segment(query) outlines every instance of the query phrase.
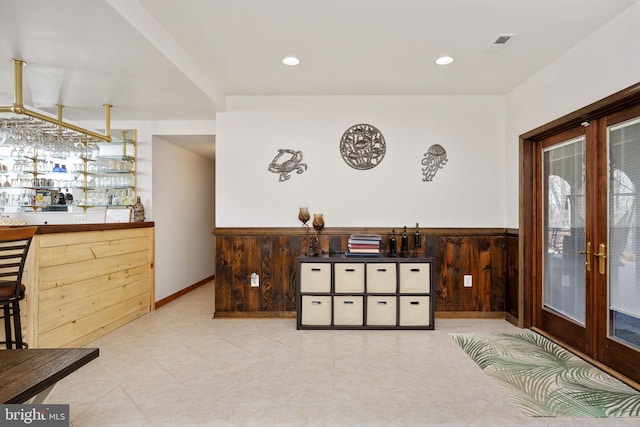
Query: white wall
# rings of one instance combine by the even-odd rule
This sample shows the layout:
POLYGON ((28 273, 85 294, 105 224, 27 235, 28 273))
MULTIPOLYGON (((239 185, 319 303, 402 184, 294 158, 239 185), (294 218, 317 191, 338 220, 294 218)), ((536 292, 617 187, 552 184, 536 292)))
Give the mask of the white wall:
POLYGON ((506 159, 506 209, 507 227, 518 228, 518 153, 518 139, 520 135, 588 105, 640 81, 640 3, 636 3, 620 15, 616 17, 513 91, 507 96, 506 159))
MULTIPOLYGON (((111 125, 112 129, 137 129, 137 192, 145 208, 145 220, 155 222, 155 295, 157 301, 175 293, 214 274, 215 240, 211 233, 214 225, 214 163, 153 136, 158 134, 171 135, 184 135, 188 134, 215 135, 215 120, 205 121, 181 121, 161 122, 139 121, 114 121, 111 125)), ((97 129, 105 128, 103 121, 81 123, 88 128, 97 129)))
MULTIPOLYGON (((640 81, 640 24, 640 4, 636 4, 506 96, 324 97, 230 97, 227 102, 228 112, 220 114, 212 132, 210 121, 202 124, 186 123, 122 122, 112 123, 112 129, 138 128, 138 192, 145 206, 147 220, 156 222, 156 299, 161 299, 213 274, 213 199, 208 200, 215 176, 211 164, 153 136, 160 134, 191 134, 216 133, 217 183, 217 227, 298 226, 297 213, 299 206, 308 205, 311 212, 324 212, 327 226, 411 226, 418 222, 424 227, 518 227, 518 136, 532 129, 640 81), (370 171, 359 171, 349 168, 340 157, 338 150, 340 138, 349 125, 367 123, 377 126, 386 138, 387 152, 382 163, 370 171), (302 150, 309 170, 281 184, 267 168, 279 148, 302 150), (421 160, 428 147, 436 143, 443 145, 448 153, 449 161, 432 182, 422 182, 421 160), (177 182, 189 182, 192 190, 186 192, 177 182)), ((82 125, 98 129, 105 124, 96 122, 82 125)))
POLYGON ((297 216, 299 206, 308 206, 311 213, 323 212, 326 226, 414 226, 417 221, 423 227, 503 227, 505 223, 504 151, 505 101, 501 96, 358 96, 261 97, 227 97, 227 112, 218 114, 216 120, 216 142, 217 176, 216 199, 216 227, 259 227, 300 226, 297 216), (378 166, 369 170, 354 170, 340 157, 339 144, 343 133, 351 126, 360 123, 375 125, 386 138, 386 155, 378 166), (288 181, 282 182, 266 168, 281 148, 301 150, 309 169, 299 175, 293 174, 288 181), (422 182, 421 160, 431 144, 441 144, 447 151, 449 161, 431 182, 422 182))
POLYGON ((152 198, 156 208, 154 213, 156 248, 155 280, 156 286, 156 302, 214 274, 215 268, 215 241, 212 232, 214 225, 214 162, 204 158, 164 140, 160 137, 153 136, 153 187, 152 198))

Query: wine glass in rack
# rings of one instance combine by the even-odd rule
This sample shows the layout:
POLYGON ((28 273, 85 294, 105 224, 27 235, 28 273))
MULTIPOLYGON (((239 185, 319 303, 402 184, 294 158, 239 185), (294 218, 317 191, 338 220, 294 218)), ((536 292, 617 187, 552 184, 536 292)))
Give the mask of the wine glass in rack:
POLYGON ((7 125, 7 120, 3 120, 1 125, 0 126, 0 146, 5 146, 5 145, 10 134, 10 131, 7 125))

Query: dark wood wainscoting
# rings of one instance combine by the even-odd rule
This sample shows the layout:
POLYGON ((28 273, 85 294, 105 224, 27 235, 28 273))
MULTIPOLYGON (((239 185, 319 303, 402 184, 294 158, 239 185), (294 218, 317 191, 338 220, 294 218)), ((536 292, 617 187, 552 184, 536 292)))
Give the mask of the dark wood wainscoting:
POLYGON ((516 326, 520 326, 520 317, 521 313, 520 309, 519 280, 519 238, 517 232, 513 231, 505 233, 505 266, 506 270, 505 281, 505 318, 516 326))
MULTIPOLYGON (((433 279, 437 297, 436 314, 441 317, 500 317, 504 316, 518 318, 518 230, 503 229, 469 228, 433 229, 423 228, 421 249, 411 250, 412 254, 434 258, 433 279), (472 275, 473 287, 464 287, 464 275, 472 275)), ((216 237, 215 317, 295 317, 296 258, 307 250, 308 238, 303 228, 217 228, 212 232, 216 237), (259 275, 259 287, 251 287, 250 280, 253 272, 259 275)), ((319 240, 324 251, 332 254, 345 253, 349 235, 355 233, 377 233, 383 236, 383 250, 386 254, 391 229, 387 228, 326 228, 320 233, 319 240)), ((410 247, 413 247, 413 236, 410 236, 410 247)))

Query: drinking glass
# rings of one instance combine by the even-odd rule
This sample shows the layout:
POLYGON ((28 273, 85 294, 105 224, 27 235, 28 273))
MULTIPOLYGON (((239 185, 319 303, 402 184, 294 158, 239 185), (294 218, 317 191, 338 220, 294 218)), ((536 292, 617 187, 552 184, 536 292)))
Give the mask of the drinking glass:
POLYGON ((4 146, 9 136, 10 132, 7 126, 7 121, 3 119, 1 127, 0 128, 0 146, 4 146))
POLYGON ((9 146, 13 147, 15 150, 15 145, 17 144, 16 135, 17 130, 17 126, 11 129, 10 128, 6 141, 6 145, 9 146))

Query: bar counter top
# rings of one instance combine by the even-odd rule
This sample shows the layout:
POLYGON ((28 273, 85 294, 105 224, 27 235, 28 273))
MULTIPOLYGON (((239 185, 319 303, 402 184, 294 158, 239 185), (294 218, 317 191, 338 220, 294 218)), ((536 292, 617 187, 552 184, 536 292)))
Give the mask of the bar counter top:
MULTIPOLYGON (((128 223, 99 223, 77 224, 53 224, 37 225, 38 229, 36 234, 48 234, 61 233, 82 232, 93 231, 116 230, 141 228, 154 227, 154 222, 130 222, 128 223)), ((10 226, 13 227, 20 227, 18 226, 10 226)))

